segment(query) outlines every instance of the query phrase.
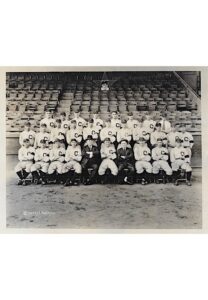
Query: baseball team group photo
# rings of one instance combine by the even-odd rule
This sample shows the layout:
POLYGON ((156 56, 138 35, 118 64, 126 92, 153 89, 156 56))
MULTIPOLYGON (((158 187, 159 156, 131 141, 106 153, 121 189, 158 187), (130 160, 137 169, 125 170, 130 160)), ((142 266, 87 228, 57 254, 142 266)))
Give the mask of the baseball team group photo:
POLYGON ((202 190, 201 119, 201 75, 199 71, 94 71, 85 72, 6 72, 6 151, 7 157, 6 215, 8 228, 35 228, 102 229, 195 229, 202 228, 202 190))

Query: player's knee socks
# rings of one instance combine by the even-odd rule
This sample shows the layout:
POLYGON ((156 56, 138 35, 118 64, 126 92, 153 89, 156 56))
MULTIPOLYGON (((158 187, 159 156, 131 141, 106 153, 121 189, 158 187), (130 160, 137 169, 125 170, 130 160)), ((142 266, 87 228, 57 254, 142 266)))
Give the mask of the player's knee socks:
POLYGON ((136 176, 137 180, 141 180, 142 178, 142 173, 138 174, 137 172, 136 176))
POLYGON ((22 181, 23 177, 22 172, 21 171, 17 171, 19 172, 16 172, 17 175, 22 181))
POLYGON ((191 179, 192 172, 190 171, 191 172, 187 172, 187 180, 190 181, 191 179))
POLYGON ((23 179, 26 179, 29 174, 29 173, 24 170, 23 171, 23 179))
POLYGON ((37 179, 38 181, 39 177, 38 172, 36 171, 32 171, 32 174, 33 180, 37 179))
POLYGON ((173 171, 172 177, 175 182, 178 178, 179 172, 177 171, 173 171))

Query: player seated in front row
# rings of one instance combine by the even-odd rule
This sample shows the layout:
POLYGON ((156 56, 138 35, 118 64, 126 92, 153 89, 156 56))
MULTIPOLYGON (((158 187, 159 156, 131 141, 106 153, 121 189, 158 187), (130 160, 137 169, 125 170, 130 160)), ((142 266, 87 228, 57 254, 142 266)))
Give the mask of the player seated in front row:
POLYGON ((100 149, 101 157, 102 161, 99 168, 98 173, 101 177, 101 183, 105 183, 105 178, 106 171, 108 168, 111 172, 112 176, 116 177, 118 173, 118 169, 115 162, 116 156, 116 150, 114 144, 112 144, 110 139, 108 136, 106 139, 105 137, 104 143, 101 144, 101 151, 100 149))
POLYGON ((134 170, 135 172, 133 161, 134 157, 133 155, 133 151, 127 140, 123 139, 120 143, 117 150, 118 171, 118 183, 124 183, 133 184, 134 178, 134 170), (127 174, 124 173, 125 169, 127 170, 127 174))
POLYGON ((98 165, 100 160, 100 153, 98 148, 97 145, 94 144, 94 141, 92 135, 89 135, 87 138, 86 143, 83 148, 82 153, 82 162, 81 162, 83 178, 83 183, 88 185, 94 183, 95 183, 95 181, 98 169, 98 165), (89 169, 91 169, 90 173, 89 170, 89 169))
POLYGON ((140 137, 136 144, 134 146, 134 156, 136 161, 135 165, 137 176, 137 181, 140 180, 142 181, 140 182, 144 185, 150 182, 151 181, 152 167, 151 162, 150 164, 151 158, 151 151, 147 145, 145 139, 142 137, 140 137))
POLYGON ((50 151, 50 164, 48 170, 48 180, 50 181, 54 181, 55 179, 58 184, 62 179, 62 175, 61 177, 63 165, 64 163, 65 155, 66 149, 65 151, 64 141, 63 141, 56 139, 54 142, 52 149, 50 151))
POLYGON ((172 170, 168 163, 169 156, 168 155, 168 149, 164 147, 163 146, 163 140, 160 138, 158 138, 156 147, 152 149, 152 158, 154 161, 152 167, 153 167, 153 171, 155 182, 157 182, 158 178, 159 171, 161 170, 165 171, 166 175, 170 182, 170 178, 172 174, 172 170))
POLYGON ((40 148, 38 148, 35 150, 35 154, 34 158, 35 162, 31 167, 31 171, 33 176, 33 181, 36 185, 37 184, 40 182, 40 178, 43 185, 46 184, 47 180, 47 176, 49 165, 50 160, 49 155, 50 157, 50 151, 48 147, 47 148, 47 143, 45 140, 41 140, 40 143, 40 148))
POLYGON ((172 149, 171 153, 170 154, 170 158, 172 166, 173 174, 173 181, 176 183, 180 176, 180 169, 185 171, 186 173, 187 179, 187 183, 190 187, 191 183, 191 179, 192 169, 190 165, 190 160, 189 151, 185 148, 182 145, 182 141, 180 138, 176 140, 176 147, 172 149))
POLYGON ((65 160, 66 163, 63 166, 63 172, 65 179, 65 186, 74 185, 72 184, 77 184, 78 181, 80 177, 82 169, 80 164, 82 157, 81 148, 76 139, 72 139, 71 142, 66 151, 65 160), (71 172, 69 172, 73 170, 74 172, 72 175, 71 172))
POLYGON ((19 163, 16 165, 15 170, 16 173, 20 180, 19 179, 18 185, 26 185, 26 179, 29 174, 30 174, 33 161, 35 153, 35 151, 34 147, 31 146, 30 143, 29 139, 25 139, 24 138, 22 147, 19 149, 18 154, 19 163))

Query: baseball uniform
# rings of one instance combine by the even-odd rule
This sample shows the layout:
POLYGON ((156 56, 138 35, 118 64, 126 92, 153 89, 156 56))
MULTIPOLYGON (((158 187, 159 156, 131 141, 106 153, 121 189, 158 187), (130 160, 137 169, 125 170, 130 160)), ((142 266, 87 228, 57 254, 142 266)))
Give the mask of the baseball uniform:
POLYGON ((153 174, 158 174, 160 169, 164 170, 167 175, 172 175, 172 170, 169 165, 167 161, 168 161, 168 149, 164 147, 160 147, 156 146, 152 151, 152 158, 154 161, 152 166, 153 168, 153 174))
POLYGON ((66 151, 65 160, 66 162, 63 167, 63 173, 65 173, 69 171, 70 170, 74 169, 75 173, 80 174, 81 174, 81 165, 80 163, 82 158, 82 154, 80 145, 76 145, 75 147, 69 145, 66 151))
POLYGON ((112 174, 112 175, 116 176, 118 173, 118 169, 114 161, 116 158, 116 153, 115 146, 112 144, 109 145, 111 146, 105 146, 107 145, 103 144, 101 146, 100 154, 101 152, 101 157, 102 161, 99 168, 98 173, 100 176, 104 175, 107 169, 109 168, 112 174))

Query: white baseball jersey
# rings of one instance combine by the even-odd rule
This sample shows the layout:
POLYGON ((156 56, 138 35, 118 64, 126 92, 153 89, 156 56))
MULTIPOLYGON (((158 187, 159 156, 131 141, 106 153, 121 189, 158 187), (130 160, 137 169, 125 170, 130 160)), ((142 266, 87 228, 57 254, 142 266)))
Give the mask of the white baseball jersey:
POLYGON ((146 129, 149 133, 152 133, 154 130, 156 122, 153 120, 144 120, 143 125, 144 129, 145 127, 146 129))
POLYGON ((112 144, 111 143, 109 147, 107 147, 104 143, 103 145, 102 143, 100 152, 101 154, 101 158, 104 159, 106 158, 114 160, 116 157, 116 150, 114 145, 112 144))
POLYGON ((143 137, 147 142, 150 138, 150 136, 146 128, 144 128, 138 127, 134 129, 133 132, 133 139, 134 141, 138 141, 140 137, 143 137))
POLYGON ((25 130, 21 132, 19 138, 19 142, 22 147, 23 143, 24 138, 25 139, 29 139, 31 145, 33 145, 35 140, 36 133, 33 131, 32 130, 28 131, 25 130))
POLYGON ((66 149, 65 161, 68 162, 72 160, 74 160, 80 162, 82 158, 81 147, 78 145, 74 147, 72 146, 68 146, 67 151, 66 149))
POLYGON ((173 148, 170 154, 171 163, 172 162, 173 162, 177 160, 184 160, 186 162, 190 162, 190 159, 188 150, 182 146, 178 147, 173 148))
POLYGON ((78 117, 76 117, 71 120, 75 120, 78 127, 84 127, 86 125, 86 121, 81 117, 76 118, 78 117))
POLYGON ((119 142, 123 139, 127 139, 130 143, 132 136, 132 134, 131 129, 127 128, 122 128, 118 130, 117 133, 117 142, 119 142))
POLYGON ((64 147, 57 147, 59 148, 54 148, 50 150, 50 160, 51 162, 56 161, 58 161, 63 162, 65 159, 65 155, 66 151, 64 147))
POLYGON ((69 120, 64 120, 63 122, 62 120, 61 127, 65 132, 69 129, 70 124, 71 126, 71 121, 69 120))
POLYGON ((193 135, 192 137, 191 133, 187 132, 182 133, 181 131, 180 136, 180 137, 182 141, 182 145, 183 147, 187 147, 192 148, 193 146, 194 141, 193 139, 193 135))
POLYGON ((111 127, 116 129, 116 131, 121 128, 121 120, 119 119, 111 119, 111 127))
POLYGON ((43 140, 47 141, 48 143, 50 140, 50 134, 47 132, 42 133, 44 132, 42 132, 40 132, 36 134, 34 146, 35 148, 40 147, 40 141, 43 140))
POLYGON ((47 131, 50 132, 53 127, 54 129, 55 125, 55 120, 52 118, 47 119, 49 118, 47 118, 42 119, 40 122, 40 126, 42 124, 46 124, 47 128, 47 131))
POLYGON ((150 141, 152 145, 156 145, 157 143, 157 139, 159 138, 163 140, 164 139, 167 137, 165 132, 159 131, 156 131, 152 132, 150 137, 150 141))
POLYGON ((70 144, 72 139, 76 139, 77 142, 80 143, 82 139, 82 128, 77 128, 73 129, 74 128, 67 130, 66 135, 66 139, 68 144, 70 144))
POLYGON ((101 141, 105 141, 103 140, 108 137, 108 138, 112 139, 110 138, 115 137, 114 141, 116 138, 116 129, 112 127, 104 127, 100 132, 100 137, 101 141))
POLYGON ((35 152, 35 148, 31 146, 30 146, 27 148, 23 146, 19 149, 18 153, 18 157, 19 161, 29 161, 27 160, 32 161, 34 158, 35 152))
POLYGON ((157 161, 158 160, 163 160, 167 161, 168 159, 168 150, 164 147, 156 147, 152 149, 152 156, 153 160, 157 161))
POLYGON ((104 124, 103 120, 99 118, 95 119, 97 118, 93 118, 94 122, 94 126, 95 126, 97 127, 101 130, 104 124))
POLYGON ((65 130, 63 128, 59 128, 58 127, 51 129, 51 131, 50 140, 53 141, 57 139, 61 139, 65 138, 65 130))
POLYGON ((86 140, 88 136, 88 135, 92 135, 93 139, 98 139, 99 135, 100 129, 98 126, 94 126, 92 127, 87 127, 83 129, 83 139, 86 140))
POLYGON ((139 122, 137 122, 139 121, 134 119, 132 120, 129 119, 127 122, 127 127, 132 130, 137 127, 139 122))
POLYGON ((172 132, 172 131, 167 134, 168 145, 171 147, 175 147, 176 145, 176 140, 180 138, 180 132, 176 131, 177 132, 172 132))
POLYGON ((41 161, 45 162, 49 162, 50 158, 49 159, 50 155, 50 150, 47 148, 37 148, 35 151, 35 156, 34 158, 36 162, 41 161))
POLYGON ((147 145, 142 146, 139 144, 135 144, 134 149, 133 148, 134 152, 135 160, 140 161, 148 161, 148 163, 151 159, 151 151, 147 145))

